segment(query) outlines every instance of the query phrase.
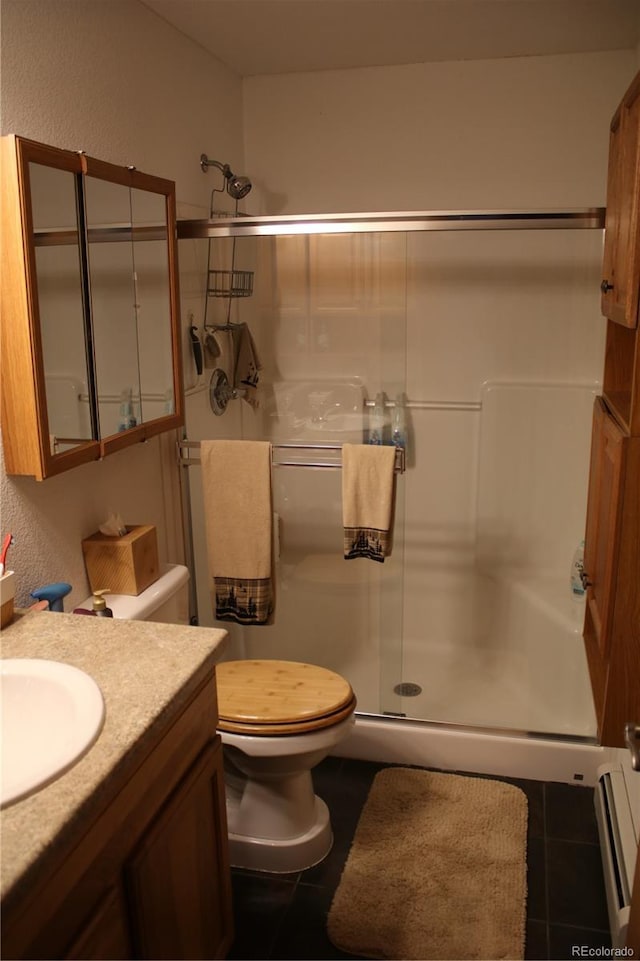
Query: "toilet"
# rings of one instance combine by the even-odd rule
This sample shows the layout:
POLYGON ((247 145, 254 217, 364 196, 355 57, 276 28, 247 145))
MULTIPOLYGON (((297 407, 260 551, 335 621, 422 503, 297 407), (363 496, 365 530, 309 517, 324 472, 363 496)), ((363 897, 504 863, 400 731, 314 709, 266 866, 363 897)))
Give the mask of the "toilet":
MULTIPOLYGON (((298 872, 319 862, 329 853, 333 840, 328 806, 314 792, 311 771, 350 733, 355 721, 356 697, 348 682, 338 674, 321 667, 298 662, 275 660, 223 661, 216 666, 219 717, 218 730, 224 746, 225 779, 231 865, 238 867, 276 873, 298 872)), ((138 596, 108 594, 105 599, 115 618, 188 625, 188 569, 182 565, 165 565, 158 580, 138 596)), ((78 606, 91 610, 91 596, 78 606)))
POLYGON ((218 729, 225 749, 225 776, 231 864, 236 867, 279 873, 297 872, 318 863, 329 853, 333 840, 329 812, 324 801, 314 794, 311 771, 351 730, 355 720, 356 697, 348 682, 338 674, 324 668, 304 663, 275 660, 222 661, 216 668, 219 717, 218 729))

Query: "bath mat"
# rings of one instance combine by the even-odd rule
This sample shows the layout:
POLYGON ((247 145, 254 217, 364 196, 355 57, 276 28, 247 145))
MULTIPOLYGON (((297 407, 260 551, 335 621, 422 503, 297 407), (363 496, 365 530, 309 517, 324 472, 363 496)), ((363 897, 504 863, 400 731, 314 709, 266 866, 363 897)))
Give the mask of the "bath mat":
POLYGON ((328 935, 336 947, 348 953, 369 958, 402 961, 425 961, 522 959, 525 953, 527 797, 518 787, 493 780, 404 768, 387 768, 376 774, 359 822, 345 867, 328 916, 328 935))

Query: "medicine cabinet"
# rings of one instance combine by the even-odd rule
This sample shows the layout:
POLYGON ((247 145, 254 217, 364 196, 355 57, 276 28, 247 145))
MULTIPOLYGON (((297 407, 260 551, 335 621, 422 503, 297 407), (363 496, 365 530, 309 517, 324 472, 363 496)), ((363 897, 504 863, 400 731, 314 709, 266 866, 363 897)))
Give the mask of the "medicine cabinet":
POLYGON ((3 236, 2 335, 2 432, 7 474, 31 475, 41 480, 183 424, 175 199, 173 182, 11 135, 2 138, 3 236))

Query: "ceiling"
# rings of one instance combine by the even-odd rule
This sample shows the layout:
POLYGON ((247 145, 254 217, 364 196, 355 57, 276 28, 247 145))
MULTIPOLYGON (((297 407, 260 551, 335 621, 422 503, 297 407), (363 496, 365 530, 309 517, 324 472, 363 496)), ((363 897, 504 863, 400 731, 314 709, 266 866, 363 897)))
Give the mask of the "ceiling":
POLYGON ((247 76, 438 61, 531 56, 635 48, 640 38, 640 3, 636 0, 141 0, 146 6, 204 48, 240 76, 247 76))

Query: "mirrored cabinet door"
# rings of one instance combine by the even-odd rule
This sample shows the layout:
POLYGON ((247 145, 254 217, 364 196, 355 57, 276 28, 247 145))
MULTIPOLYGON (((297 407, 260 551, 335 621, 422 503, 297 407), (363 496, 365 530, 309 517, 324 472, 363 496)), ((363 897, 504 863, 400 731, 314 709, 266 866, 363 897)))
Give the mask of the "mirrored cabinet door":
POLYGON ((28 166, 34 246, 37 305, 41 338, 47 421, 52 456, 64 452, 97 438, 97 430, 91 415, 91 354, 85 319, 85 291, 83 285, 82 256, 77 219, 77 191, 80 186, 79 174, 30 161, 28 166))
POLYGON ((1 348, 2 432, 6 471, 10 474, 26 474, 42 479, 99 457, 100 449, 93 409, 91 348, 87 320, 81 231, 78 222, 78 207, 82 184, 82 160, 78 155, 12 136, 1 137, 3 267, 1 348))
POLYGON ((100 437, 105 438, 138 426, 141 421, 139 407, 140 387, 135 272, 131 226, 131 192, 128 184, 112 182, 89 175, 85 179, 85 191, 91 312, 95 357, 97 400, 100 437))
POLYGON ((140 384, 140 414, 142 421, 146 424, 175 413, 175 393, 173 360, 172 309, 167 214, 167 200, 164 194, 133 187, 131 194, 133 233, 133 249, 140 384))

